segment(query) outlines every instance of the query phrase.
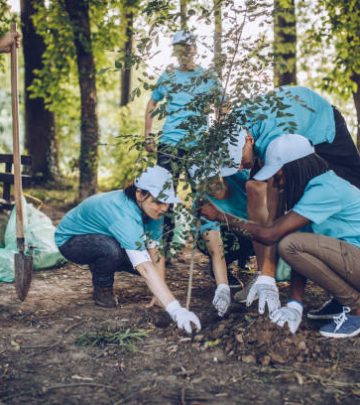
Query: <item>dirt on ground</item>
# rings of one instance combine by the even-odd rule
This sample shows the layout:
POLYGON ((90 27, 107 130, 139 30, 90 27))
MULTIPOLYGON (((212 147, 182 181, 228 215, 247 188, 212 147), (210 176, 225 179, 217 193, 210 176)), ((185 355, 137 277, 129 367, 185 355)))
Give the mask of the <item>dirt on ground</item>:
MULTIPOLYGON (((104 309, 93 305, 91 277, 87 268, 68 263, 65 267, 35 273, 29 294, 24 303, 18 302, 13 284, 0 284, 0 404, 193 404, 287 404, 360 404, 360 339, 329 339, 321 337, 318 332, 321 323, 304 319, 296 336, 275 326, 264 316, 258 315, 256 305, 249 308, 234 302, 225 318, 219 318, 211 305, 216 283, 208 275, 208 258, 196 252, 191 308, 201 318, 202 330, 191 337, 180 332, 161 308, 146 308, 151 296, 142 278, 125 273, 116 273, 115 290, 118 302, 117 309, 104 309), (114 340, 105 342, 104 335, 114 340)), ((191 253, 188 249, 168 267, 168 284, 178 299, 185 304, 191 253)), ((323 291, 311 284, 307 288, 305 310, 321 305, 327 297, 323 291)), ((286 300, 288 288, 287 283, 280 283, 282 301, 286 300)), ((62 213, 48 209, 47 213, 57 221, 62 213)), ((254 269, 239 274, 245 284, 254 269)))

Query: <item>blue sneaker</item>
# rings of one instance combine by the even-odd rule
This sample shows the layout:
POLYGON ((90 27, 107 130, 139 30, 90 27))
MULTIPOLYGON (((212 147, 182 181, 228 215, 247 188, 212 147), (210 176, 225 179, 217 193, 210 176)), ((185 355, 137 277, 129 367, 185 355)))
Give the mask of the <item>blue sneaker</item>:
POLYGON ((353 337, 360 334, 360 316, 348 315, 350 311, 350 307, 343 307, 343 312, 338 316, 333 318, 333 322, 324 326, 320 328, 320 333, 322 336, 336 338, 342 338, 353 337))

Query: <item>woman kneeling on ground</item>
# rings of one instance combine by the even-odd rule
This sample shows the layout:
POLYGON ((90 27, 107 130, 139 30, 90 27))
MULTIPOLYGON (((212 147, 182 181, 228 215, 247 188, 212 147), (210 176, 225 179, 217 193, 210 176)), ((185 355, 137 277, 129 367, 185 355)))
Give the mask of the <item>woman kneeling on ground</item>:
POLYGON ((88 264, 91 271, 94 290, 93 295, 95 304, 108 308, 116 307, 113 291, 114 275, 115 271, 125 271, 141 275, 151 291, 180 328, 191 334, 193 323, 197 329, 201 328, 199 320, 195 314, 182 307, 170 291, 165 281, 165 259, 160 255, 159 245, 162 235, 163 215, 169 210, 169 205, 181 201, 175 194, 171 173, 159 166, 150 167, 136 179, 133 184, 123 190, 118 190, 92 196, 82 202, 66 214, 60 223, 55 234, 55 239, 60 251, 66 259, 79 264, 88 264))
MULTIPOLYGON (((273 311, 270 315, 271 320, 282 327, 286 322, 291 332, 295 333, 300 325, 303 311, 303 298, 307 277, 333 295, 343 306, 343 312, 338 317, 336 313, 331 323, 321 327, 320 332, 323 336, 338 338, 355 336, 360 333, 360 272, 357 264, 360 259, 360 190, 335 174, 321 157, 317 155, 308 140, 300 135, 282 135, 270 143, 266 151, 264 167, 254 176, 254 180, 263 181, 272 180, 274 186, 284 192, 288 212, 269 226, 265 226, 237 219, 219 212, 208 204, 203 207, 202 213, 211 219, 227 222, 232 230, 245 231, 255 240, 264 245, 273 245, 278 243, 278 253, 292 268, 290 299, 286 306, 273 311)), ((278 292, 273 275, 261 275, 249 291, 248 302, 255 296, 265 299, 278 299, 278 292)))

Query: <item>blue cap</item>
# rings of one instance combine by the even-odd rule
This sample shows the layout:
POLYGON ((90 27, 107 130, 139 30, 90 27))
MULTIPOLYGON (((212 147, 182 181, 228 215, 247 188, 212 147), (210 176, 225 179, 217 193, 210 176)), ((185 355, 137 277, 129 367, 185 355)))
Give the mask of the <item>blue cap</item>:
POLYGON ((183 30, 176 32, 173 37, 172 44, 173 45, 181 44, 190 45, 194 45, 196 42, 196 37, 191 33, 188 31, 183 30))

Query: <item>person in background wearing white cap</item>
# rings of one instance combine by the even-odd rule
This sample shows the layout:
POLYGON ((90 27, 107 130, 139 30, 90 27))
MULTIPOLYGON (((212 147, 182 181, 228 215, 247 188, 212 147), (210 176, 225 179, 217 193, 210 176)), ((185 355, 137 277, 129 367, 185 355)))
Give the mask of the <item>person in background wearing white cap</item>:
POLYGON ((0 53, 10 53, 13 43, 15 43, 17 48, 19 47, 19 43, 20 35, 18 32, 8 32, 0 36, 0 53))
MULTIPOLYGON (((182 169, 187 169, 186 164, 188 156, 193 154, 193 150, 196 146, 196 140, 206 132, 208 127, 208 116, 212 105, 219 106, 223 96, 221 85, 214 71, 204 69, 195 63, 197 49, 195 36, 189 31, 179 31, 174 34, 172 43, 174 56, 178 59, 178 67, 169 66, 157 81, 146 108, 145 119, 145 149, 149 152, 157 152, 157 164, 171 171, 174 177, 175 186, 177 186, 178 178, 182 169), (153 119, 156 114, 164 116, 162 109, 165 107, 165 119, 157 146, 152 131, 153 119), (164 99, 166 103, 157 109, 157 104, 164 99)), ((167 241, 172 242, 172 230, 174 226, 171 216, 165 218, 167 241)))
MULTIPOLYGON (((340 112, 326 100, 318 94, 310 89, 299 86, 283 86, 271 92, 260 95, 251 101, 243 103, 233 111, 239 121, 247 130, 252 142, 248 142, 243 155, 250 167, 254 160, 254 156, 263 161, 267 147, 271 141, 286 133, 295 133, 303 135, 314 145, 316 153, 326 160, 331 170, 360 189, 360 156, 348 130, 346 123, 340 112)), ((246 188, 248 199, 248 219, 264 224, 270 224, 282 211, 281 194, 271 185, 271 181, 263 182, 250 179, 247 183, 246 188)), ((270 273, 274 272, 275 254, 274 249, 264 247, 254 241, 254 246, 257 256, 261 261, 259 269, 270 273)), ((316 317, 326 315, 326 311, 341 306, 334 300, 330 300, 328 305, 309 315, 316 317)))
POLYGON ((273 275, 267 274, 259 277, 249 292, 248 301, 249 306, 255 297, 259 297, 259 309, 262 313, 267 302, 271 320, 282 327, 287 323, 291 332, 295 334, 301 322, 303 310, 303 299, 307 277, 329 292, 343 307, 341 314, 337 311, 332 314, 332 322, 320 328, 321 335, 336 338, 353 337, 360 333, 360 271, 357 265, 360 259, 360 190, 335 174, 324 159, 317 155, 314 148, 307 139, 300 135, 287 134, 274 139, 266 149, 264 166, 253 178, 262 181, 272 181, 274 186, 283 192, 286 203, 287 213, 270 225, 266 226, 233 218, 218 212, 210 206, 206 206, 204 214, 212 219, 226 221, 233 230, 245 231, 255 240, 264 245, 277 245, 279 254, 292 268, 290 300, 285 307, 280 307, 279 295, 273 275))
POLYGON ((125 271, 141 275, 145 280, 148 287, 179 327, 190 334, 194 326, 200 330, 200 322, 196 315, 181 306, 169 289, 165 281, 165 267, 164 258, 160 255, 159 244, 162 234, 162 216, 167 212, 170 204, 181 202, 175 193, 171 173, 158 165, 147 169, 129 186, 123 190, 118 190, 92 196, 82 202, 66 214, 59 224, 55 233, 55 241, 64 257, 78 264, 88 264, 92 273, 92 278, 94 289, 93 295, 95 304, 108 308, 116 307, 113 291, 114 275, 115 271, 125 271))

